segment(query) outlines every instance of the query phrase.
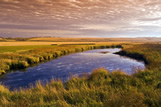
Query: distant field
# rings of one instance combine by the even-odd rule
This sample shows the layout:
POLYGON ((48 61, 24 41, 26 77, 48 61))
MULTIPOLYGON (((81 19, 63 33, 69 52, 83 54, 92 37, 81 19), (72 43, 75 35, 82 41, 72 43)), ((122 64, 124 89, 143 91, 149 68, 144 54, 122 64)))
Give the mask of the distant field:
POLYGON ((136 44, 141 43, 161 43, 161 38, 58 38, 52 37, 54 38, 50 37, 39 37, 37 38, 0 38, 0 46, 21 46, 38 45, 50 45, 55 44, 59 45, 64 44, 81 44, 79 45, 86 44, 94 44, 98 45, 105 44, 109 45, 114 44, 120 44, 124 43, 125 44, 138 43, 136 44))
POLYGON ((114 42, 107 42, 109 43, 105 42, 98 42, 100 43, 92 42, 0 42, 0 53, 8 52, 12 52, 25 51, 27 50, 39 48, 52 47, 59 45, 95 45, 93 44, 100 45, 109 45, 116 44, 114 45, 121 44, 121 42, 117 42, 113 43, 114 42))
MULTIPOLYGON (((90 42, 42 42, 44 41, 40 42, 33 42, 21 41, 23 42, 18 41, 16 42, 0 42, 0 46, 22 46, 35 45, 45 45, 58 44, 58 45, 63 44, 79 44, 77 43, 81 44, 85 44, 90 42)), ((89 43, 93 43, 95 42, 91 42, 89 43)))
POLYGON ((161 44, 161 38, 154 37, 152 38, 153 37, 146 38, 148 37, 140 38, 66 38, 50 37, 33 37, 31 38, 0 38, 0 41, 10 42, 19 41, 26 41, 30 42, 28 41, 32 42, 30 41, 35 42, 145 42, 143 43, 148 42, 158 42, 156 43, 160 42, 161 44))
MULTIPOLYGON (((24 51, 32 49, 40 48, 49 47, 57 45, 103 45, 101 44, 109 45, 116 44, 125 43, 125 42, 73 42, 70 40, 67 42, 48 42, 48 40, 52 39, 51 40, 56 39, 54 38, 36 38, 31 40, 43 40, 41 41, 31 41, 28 39, 22 39, 24 38, 19 39, 15 38, 17 39, 10 39, 12 38, 6 39, 0 38, 0 40, 4 40, 0 42, 0 53, 9 52, 13 52, 24 51), (47 41, 45 41, 46 39, 47 41)), ((60 40, 66 41, 65 40, 67 39, 65 38, 56 38, 57 41, 60 40)), ((76 39, 78 40, 78 38, 73 38, 73 40, 76 39)), ((126 44, 127 43, 129 42, 126 42, 126 44)), ((80 40, 82 41, 82 39, 80 40)))
POLYGON ((54 38, 50 37, 40 37, 38 38, 28 38, 27 41, 44 41, 48 42, 46 41, 50 42, 48 41, 53 42, 161 42, 161 38, 56 38, 52 37, 54 38))
POLYGON ((44 37, 40 37, 38 38, 0 38, 0 53, 9 52, 15 52, 28 50, 38 48, 44 47, 48 47, 58 45, 112 45, 125 44, 123 45, 130 44, 134 44, 151 43, 161 43, 161 39, 157 38, 58 38, 44 37))
POLYGON ((39 45, 35 46, 31 45, 33 46, 0 46, 0 53, 9 52, 14 52, 23 51, 24 50, 25 51, 26 50, 39 48, 52 47, 54 46, 48 45, 39 45))
POLYGON ((16 42, 0 42, 0 46, 23 46, 36 45, 34 46, 38 45, 36 46, 41 45, 50 45, 55 44, 59 45, 64 44, 92 44, 90 43, 99 44, 114 44, 127 43, 131 43, 129 42, 42 42, 44 41, 40 42, 35 42, 21 41, 23 42, 18 41, 16 42))
MULTIPOLYGON (((18 41, 10 39, 4 39, 7 41, 1 41, 0 44, 0 53, 9 52, 15 52, 28 50, 33 49, 47 47, 49 47, 57 45, 111 45, 126 44, 132 44, 130 43, 136 44, 140 44, 139 42, 135 43, 136 42, 122 41, 115 41, 111 42, 113 41, 109 42, 111 41, 105 42, 72 42, 72 40, 69 40, 69 42, 48 42, 44 40, 54 39, 56 38, 35 38, 35 39, 32 40, 40 40, 42 39, 42 41, 28 41, 28 39, 24 41, 18 41)), ((65 41, 64 40, 62 40, 66 38, 62 38, 60 39, 59 37, 60 41, 61 40, 65 41)), ((73 38, 73 40, 76 39, 78 40, 78 38, 73 38)), ((58 40, 58 38, 56 39, 58 40)), ((18 40, 20 40, 19 38, 18 40)))

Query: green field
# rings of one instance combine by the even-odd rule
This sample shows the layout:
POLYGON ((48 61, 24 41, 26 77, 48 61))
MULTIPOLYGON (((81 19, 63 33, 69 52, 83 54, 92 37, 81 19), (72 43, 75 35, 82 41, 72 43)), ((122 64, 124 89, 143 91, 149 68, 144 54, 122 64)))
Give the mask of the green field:
POLYGON ((32 49, 41 48, 50 47, 54 47, 50 45, 39 45, 35 46, 31 45, 32 46, 0 46, 0 53, 11 52, 15 52, 24 51, 32 49))
MULTIPOLYGON (((28 89, 21 89, 20 91, 14 90, 16 91, 9 91, 9 89, 2 85, 0 85, 0 105, 10 107, 40 107, 38 106, 47 107, 89 107, 121 107, 119 106, 126 107, 159 107, 161 104, 161 58, 161 44, 122 44, 123 50, 116 54, 118 54, 146 61, 146 68, 144 71, 138 70, 133 75, 129 75, 124 73, 120 71, 113 71, 111 74, 108 70, 101 68, 103 69, 97 69, 92 72, 92 74, 83 74, 82 77, 73 77, 64 84, 61 80, 53 80, 45 85, 41 84, 38 80, 36 87, 32 87, 28 89)), ((10 53, 4 53, 0 55, 1 60, 1 70, 7 71, 6 64, 9 68, 8 69, 20 68, 24 68, 29 66, 35 63, 39 63, 45 61, 64 55, 76 52, 79 52, 91 49, 101 48, 120 47, 122 46, 118 45, 108 45, 110 46, 104 45, 64 45, 60 46, 48 47, 43 47, 30 49, 26 51, 22 51, 10 53)))

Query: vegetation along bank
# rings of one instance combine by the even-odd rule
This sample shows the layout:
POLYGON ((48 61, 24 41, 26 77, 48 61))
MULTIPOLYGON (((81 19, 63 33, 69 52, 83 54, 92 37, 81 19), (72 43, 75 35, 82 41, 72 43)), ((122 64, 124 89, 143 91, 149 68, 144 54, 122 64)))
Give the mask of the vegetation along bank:
MULTIPOLYGON (((121 48, 121 46, 119 45, 113 45, 109 46, 105 45, 88 45, 84 44, 86 45, 68 45, 50 46, 42 46, 44 47, 37 46, 40 48, 36 48, 36 45, 34 49, 25 50, 16 52, 5 52, 0 54, 0 75, 15 69, 23 69, 33 65, 36 64, 43 62, 60 57, 61 56, 66 55, 71 53, 80 52, 93 49, 113 48, 121 48)), ((12 50, 12 47, 8 48, 8 49, 12 50)), ((17 46, 17 50, 18 49, 21 47, 17 46)), ((31 49, 31 46, 30 47, 31 49)))
MULTIPOLYGON (((38 81, 35 87, 32 87, 28 89, 22 89, 19 91, 9 91, 9 89, 2 85, 0 85, 0 105, 6 107, 4 106, 15 107, 41 107, 39 106, 46 107, 122 107, 120 106, 127 107, 160 107, 161 103, 161 66, 160 68, 161 62, 161 44, 143 44, 141 45, 123 46, 123 51, 129 54, 136 53, 140 55, 143 55, 147 62, 147 68, 143 71, 140 70, 132 75, 128 75, 120 71, 116 71, 110 72, 105 69, 98 69, 94 70, 91 74, 83 74, 82 77, 73 77, 64 84, 61 80, 53 80, 47 84, 43 84, 38 81)), ((41 52, 39 51, 30 50, 28 53, 32 55, 40 55, 41 52), (38 52, 39 54, 34 54, 38 52)), ((77 48, 72 46, 71 49, 74 53, 77 48)), ((82 47, 80 48, 76 50, 82 51, 82 47)), ((61 48, 65 51, 64 47, 61 48)), ((49 49, 46 50, 50 53, 49 49)), ((61 51, 57 51, 61 53, 61 51)), ((27 52, 24 53, 27 54, 27 52)), ((39 58, 40 61, 40 57, 39 58)))

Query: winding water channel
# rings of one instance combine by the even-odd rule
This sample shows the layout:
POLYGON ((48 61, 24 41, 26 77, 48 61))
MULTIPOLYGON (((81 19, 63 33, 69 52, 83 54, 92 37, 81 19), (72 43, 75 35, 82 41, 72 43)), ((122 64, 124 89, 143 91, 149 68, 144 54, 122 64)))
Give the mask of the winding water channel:
POLYGON ((11 90, 15 88, 24 87, 28 87, 30 83, 34 85, 37 80, 39 80, 44 83, 54 78, 59 78, 63 80, 64 83, 67 80, 71 74, 73 75, 77 74, 80 75, 83 73, 89 73, 96 68, 100 68, 103 67, 107 69, 112 72, 112 71, 116 70, 120 70, 126 73, 131 74, 136 69, 144 69, 145 67, 145 65, 143 61, 138 61, 134 59, 129 58, 114 54, 112 54, 121 50, 117 48, 113 49, 100 49, 85 51, 87 52, 76 53, 60 57, 60 58, 52 60, 51 61, 40 64, 37 66, 28 68, 26 71, 23 71, 19 70, 11 72, 0 77, 0 80, 1 84, 8 86, 11 90))

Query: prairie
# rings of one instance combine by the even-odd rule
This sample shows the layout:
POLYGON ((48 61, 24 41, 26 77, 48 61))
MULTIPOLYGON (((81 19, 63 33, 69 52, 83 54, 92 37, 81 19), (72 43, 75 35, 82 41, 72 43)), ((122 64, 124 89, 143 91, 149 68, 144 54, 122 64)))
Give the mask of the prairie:
POLYGON ((54 42, 70 42, 68 41, 73 42, 114 42, 112 43, 117 42, 143 42, 141 43, 150 42, 161 42, 161 39, 159 38, 60 38, 54 37, 56 38, 48 37, 41 37, 36 38, 30 38, 26 40, 29 41, 39 41, 43 42, 41 41, 54 42))
POLYGON ((70 45, 46 45, 40 46, 42 45, 35 46, 31 45, 33 46, 4 46, 0 47, 0 49, 3 49, 0 52, 1 53, 0 56, 0 74, 4 74, 14 69, 23 69, 33 65, 36 64, 50 60, 68 54, 76 52, 82 52, 82 51, 94 49, 99 48, 122 47, 119 45, 90 45, 86 44, 82 45, 82 44, 77 45, 79 44, 74 45, 70 44, 70 45))
POLYGON ((129 42, 129 44, 133 43, 131 44, 147 43, 161 43, 161 39, 159 38, 64 38, 48 37, 36 37, 34 38, 1 38, 0 41, 0 46, 18 46, 35 45, 48 45, 55 44, 59 45, 64 44, 86 44, 90 43, 101 44, 105 44, 109 45, 114 44, 122 44, 120 43, 128 44, 129 42))
POLYGON ((20 68, 24 68, 36 63, 50 60, 60 56, 76 52, 79 52, 91 49, 104 48, 117 47, 124 48, 118 54, 146 61, 146 68, 144 71, 140 70, 136 71, 133 75, 128 75, 120 71, 113 71, 112 73, 107 70, 103 68, 99 69, 95 69, 91 74, 84 74, 80 77, 76 76, 71 77, 65 84, 60 80, 53 80, 46 84, 42 84, 39 80, 34 88, 33 86, 29 87, 31 88, 11 91, 6 87, 0 84, 0 106, 6 106, 19 107, 23 106, 27 107, 32 106, 44 106, 67 107, 77 107, 81 106, 85 107, 88 106, 99 107, 103 107, 107 106, 112 107, 124 106, 127 107, 131 106, 138 107, 159 107, 161 104, 161 66, 161 44, 149 42, 151 43, 136 42, 132 43, 123 41, 116 44, 114 42, 110 44, 101 42, 97 44, 93 45, 58 45, 34 46, 22 46, 22 51, 19 49, 12 51, 12 49, 8 47, 8 51, 1 52, 0 57, 1 73, 7 73, 11 69, 20 68))
POLYGON ((34 42, 30 41, 32 42, 28 41, 15 41, 17 42, 13 41, 15 42, 0 42, 0 46, 30 46, 35 45, 33 46, 46 45, 50 45, 55 44, 59 45, 64 44, 83 44, 94 43, 96 42, 42 42, 44 41, 40 42, 34 42))
POLYGON ((20 46, 22 45, 16 46, 12 46, 14 45, 10 46, 0 46, 0 53, 13 52, 26 51, 31 49, 42 48, 49 47, 53 47, 49 45, 35 45, 37 46, 33 45, 24 45, 20 46))

